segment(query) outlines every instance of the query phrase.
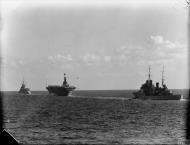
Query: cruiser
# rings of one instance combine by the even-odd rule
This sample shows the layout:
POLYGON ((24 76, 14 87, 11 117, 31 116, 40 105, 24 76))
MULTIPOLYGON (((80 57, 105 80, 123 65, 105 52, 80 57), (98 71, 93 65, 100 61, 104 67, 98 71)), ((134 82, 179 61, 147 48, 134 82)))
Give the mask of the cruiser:
POLYGON ((18 93, 25 94, 31 94, 31 93, 29 88, 26 88, 26 86, 24 82, 24 79, 23 82, 19 91, 18 92, 18 93))
POLYGON ((143 84, 142 85, 139 91, 133 93, 135 97, 133 98, 136 99, 140 99, 147 100, 145 99, 156 100, 179 100, 181 99, 181 95, 179 94, 174 94, 169 90, 164 82, 164 68, 163 66, 162 77, 162 86, 160 87, 158 82, 157 81, 156 86, 154 86, 152 81, 150 77, 150 68, 149 66, 149 71, 148 80, 143 84))
POLYGON ((49 94, 51 94, 59 96, 66 96, 70 95, 72 91, 76 89, 76 87, 74 86, 69 86, 69 83, 68 85, 66 75, 64 72, 64 80, 62 85, 61 86, 57 85, 49 85, 45 88, 48 90, 49 94))

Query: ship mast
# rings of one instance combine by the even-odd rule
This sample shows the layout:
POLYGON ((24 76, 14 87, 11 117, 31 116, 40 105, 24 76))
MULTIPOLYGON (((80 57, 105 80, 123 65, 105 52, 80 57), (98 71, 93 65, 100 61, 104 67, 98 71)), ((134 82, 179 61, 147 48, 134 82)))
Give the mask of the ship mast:
POLYGON ((149 70, 148 79, 150 82, 150 75, 151 77, 150 71, 150 67, 149 65, 149 70))
POLYGON ((164 76, 164 66, 163 64, 162 76, 162 87, 164 84, 164 79, 165 81, 164 76))
POLYGON ((23 76, 22 84, 25 85, 24 81, 24 77, 23 76))
POLYGON ((66 74, 64 72, 64 82, 66 83, 67 82, 66 79, 66 74))

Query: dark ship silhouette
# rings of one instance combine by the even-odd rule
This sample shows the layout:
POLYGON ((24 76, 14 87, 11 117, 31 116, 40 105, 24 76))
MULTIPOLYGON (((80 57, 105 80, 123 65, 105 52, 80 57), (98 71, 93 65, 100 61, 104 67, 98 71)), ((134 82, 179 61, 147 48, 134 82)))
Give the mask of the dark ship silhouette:
POLYGON ((61 86, 57 85, 49 85, 45 88, 48 90, 49 94, 51 94, 59 96, 67 96, 71 94, 74 89, 75 91, 76 87, 74 86, 69 86, 69 83, 68 85, 66 75, 64 72, 64 80, 62 85, 61 86))
POLYGON ((133 93, 134 97, 135 95, 134 99, 140 99, 147 100, 145 99, 156 100, 179 100, 181 99, 181 95, 179 94, 174 95, 167 87, 165 83, 164 85, 164 74, 163 76, 164 71, 164 67, 163 66, 162 77, 162 85, 160 88, 159 83, 159 82, 156 83, 156 87, 154 86, 152 81, 150 77, 150 68, 149 66, 149 71, 148 80, 143 84, 142 85, 139 91, 133 93))
POLYGON ((25 94, 31 94, 31 93, 29 88, 26 88, 26 86, 24 82, 24 79, 23 82, 19 91, 18 92, 18 93, 25 94))

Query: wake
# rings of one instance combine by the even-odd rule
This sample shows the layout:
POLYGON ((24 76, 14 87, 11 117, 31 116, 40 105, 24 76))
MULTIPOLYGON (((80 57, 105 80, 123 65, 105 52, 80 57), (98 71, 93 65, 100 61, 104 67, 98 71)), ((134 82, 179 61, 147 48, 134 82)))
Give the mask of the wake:
POLYGON ((82 98, 95 99, 106 99, 119 100, 131 100, 131 98, 123 97, 109 97, 95 96, 81 96, 69 95, 69 97, 76 98, 82 98))
POLYGON ((189 101, 189 99, 184 99, 183 95, 182 94, 180 101, 189 101))

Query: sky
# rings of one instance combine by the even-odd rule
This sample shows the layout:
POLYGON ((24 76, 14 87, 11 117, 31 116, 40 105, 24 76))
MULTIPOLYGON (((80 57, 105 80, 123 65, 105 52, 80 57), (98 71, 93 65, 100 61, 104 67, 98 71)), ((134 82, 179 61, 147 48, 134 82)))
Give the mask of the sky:
POLYGON ((23 79, 28 87, 32 90, 45 90, 46 85, 61 85, 63 81, 63 74, 66 72, 69 84, 77 87, 77 89, 87 90, 112 89, 138 89, 145 81, 148 77, 148 67, 151 66, 151 78, 154 83, 161 82, 162 69, 164 65, 165 72, 164 77, 168 88, 175 89, 189 88, 188 33, 189 20, 188 19, 188 7, 185 1, 181 0, 149 0, 133 1, 129 0, 123 1, 110 1, 106 0, 100 1, 72 1, 54 1, 48 0, 47 2, 31 0, 3 0, 1 4, 1 80, 1 89, 7 91, 19 90, 23 79))

